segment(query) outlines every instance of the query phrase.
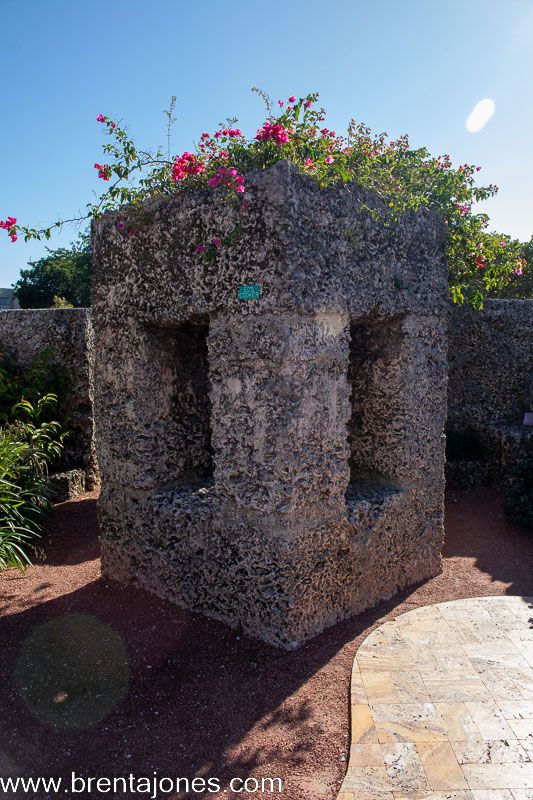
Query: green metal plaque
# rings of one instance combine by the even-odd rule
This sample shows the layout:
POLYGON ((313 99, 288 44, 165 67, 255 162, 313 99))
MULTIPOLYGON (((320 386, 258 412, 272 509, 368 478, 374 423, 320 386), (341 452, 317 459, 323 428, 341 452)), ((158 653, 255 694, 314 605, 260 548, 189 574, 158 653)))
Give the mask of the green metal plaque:
POLYGON ((243 285, 239 286, 238 296, 239 300, 255 300, 260 298, 261 294, 261 289, 260 285, 254 284, 256 285, 243 285))

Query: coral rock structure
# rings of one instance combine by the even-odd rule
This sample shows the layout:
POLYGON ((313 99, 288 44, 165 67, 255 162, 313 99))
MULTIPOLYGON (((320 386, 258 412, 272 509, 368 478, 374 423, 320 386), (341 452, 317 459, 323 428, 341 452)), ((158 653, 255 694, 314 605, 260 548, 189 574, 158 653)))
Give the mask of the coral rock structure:
POLYGON ((65 394, 59 401, 58 414, 69 434, 65 441, 61 457, 55 467, 63 471, 81 470, 71 487, 71 497, 85 489, 92 490, 98 488, 99 478, 94 439, 94 423, 92 406, 94 389, 93 380, 93 339, 90 309, 13 309, 0 311, 0 356, 5 356, 24 368, 29 368, 34 358, 45 351, 49 354, 50 363, 61 368, 65 378, 65 394))
POLYGON ((239 214, 240 231, 211 264, 195 251, 199 243, 226 237, 237 218, 222 190, 190 190, 145 207, 145 219, 136 236, 122 235, 119 212, 107 215, 95 226, 93 308, 95 334, 97 449, 103 484, 99 505, 104 576, 138 584, 179 604, 223 621, 276 646, 291 649, 334 623, 439 572, 443 527, 444 451, 443 430, 446 412, 446 344, 447 282, 442 223, 422 211, 392 221, 382 201, 354 185, 323 189, 285 161, 268 170, 246 176, 247 209, 239 214), (242 286, 260 286, 260 298, 239 299, 242 286))

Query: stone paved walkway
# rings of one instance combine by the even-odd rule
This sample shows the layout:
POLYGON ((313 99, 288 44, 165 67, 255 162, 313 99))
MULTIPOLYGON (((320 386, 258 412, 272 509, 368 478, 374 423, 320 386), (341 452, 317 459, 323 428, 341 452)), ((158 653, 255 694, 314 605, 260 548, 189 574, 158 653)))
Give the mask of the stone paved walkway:
POLYGON ((460 600, 414 609, 379 627, 361 645, 354 662, 351 691, 351 743, 349 767, 337 800, 445 800, 533 800, 533 598, 502 596, 460 600))

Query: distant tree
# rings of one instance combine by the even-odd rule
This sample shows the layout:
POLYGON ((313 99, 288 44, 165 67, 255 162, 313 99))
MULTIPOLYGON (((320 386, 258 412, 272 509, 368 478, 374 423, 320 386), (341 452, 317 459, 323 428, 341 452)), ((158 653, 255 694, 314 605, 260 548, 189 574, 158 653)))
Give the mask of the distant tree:
POLYGON ((49 254, 37 261, 30 261, 27 269, 22 269, 20 278, 14 285, 15 292, 22 308, 77 307, 90 307, 91 257, 90 233, 86 231, 79 236, 77 241, 71 244, 69 248, 47 249, 49 254))

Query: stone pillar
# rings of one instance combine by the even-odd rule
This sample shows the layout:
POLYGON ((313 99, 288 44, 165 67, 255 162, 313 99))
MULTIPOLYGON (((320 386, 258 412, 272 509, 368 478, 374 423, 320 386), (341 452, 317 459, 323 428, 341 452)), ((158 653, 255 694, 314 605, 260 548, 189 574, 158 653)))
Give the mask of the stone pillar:
POLYGON ((379 198, 354 185, 325 189, 285 162, 246 176, 247 207, 239 217, 239 234, 207 261, 197 251, 199 242, 235 229, 235 211, 222 190, 181 192, 147 205, 148 213, 135 238, 120 235, 119 215, 106 215, 95 227, 93 308, 97 345, 97 433, 103 484, 100 507, 104 575, 136 583, 191 610, 209 615, 277 646, 294 647, 345 616, 358 612, 440 570, 439 547, 442 536, 443 445, 445 379, 443 319, 448 311, 444 230, 439 220, 422 211, 383 225, 387 211, 379 198))
POLYGON ((349 332, 348 316, 337 312, 324 312, 307 315, 288 312, 258 316, 220 315, 210 322, 209 347, 213 441, 215 464, 215 484, 218 497, 235 512, 252 510, 261 515, 273 513, 291 514, 316 505, 321 516, 328 510, 338 512, 342 509, 349 475, 346 424, 349 414, 349 390, 347 379, 349 332))
POLYGON ((322 571, 333 541, 336 548, 345 528, 345 494, 349 478, 349 452, 346 426, 349 415, 349 387, 347 379, 349 344, 348 314, 325 311, 314 314, 283 313, 258 316, 220 314, 210 322, 209 346, 213 442, 215 466, 215 491, 219 505, 216 528, 233 530, 239 570, 250 578, 245 584, 239 615, 243 626, 270 642, 287 646, 304 639, 330 616, 327 593, 317 602, 322 571))

